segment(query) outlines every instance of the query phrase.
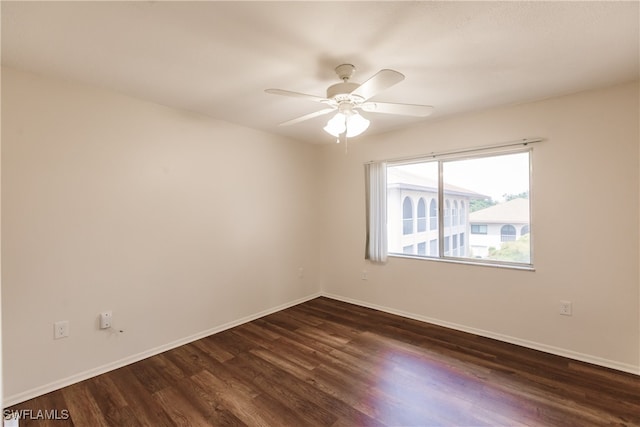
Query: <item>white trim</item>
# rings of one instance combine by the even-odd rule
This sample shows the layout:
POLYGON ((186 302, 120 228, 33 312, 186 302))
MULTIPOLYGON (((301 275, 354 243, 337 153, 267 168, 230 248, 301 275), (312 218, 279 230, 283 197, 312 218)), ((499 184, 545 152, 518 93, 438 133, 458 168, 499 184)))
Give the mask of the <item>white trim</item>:
MULTIPOLYGON (((426 154, 408 156, 381 160, 390 164, 407 164, 417 162, 422 162, 428 160, 455 158, 461 158, 463 154, 486 152, 489 155, 509 152, 511 147, 516 147, 521 145, 525 147, 531 144, 544 141, 543 138, 536 137, 534 138, 524 138, 519 140, 484 146, 463 148, 438 152, 433 152, 426 154)), ((373 163, 376 161, 372 160, 366 163, 373 163)))
POLYGON ((324 292, 321 296, 373 309, 407 318, 432 324, 493 339, 552 354, 584 362, 633 374, 640 375, 640 366, 637 366, 574 351, 514 337, 502 334, 474 328, 458 324, 403 311, 342 296, 324 292))
POLYGON ((552 346, 466 326, 390 308, 322 291, 298 299, 209 329, 198 333, 98 367, 10 396, 6 396, 3 403, 5 408, 85 380, 131 364, 197 340, 243 324, 305 302, 321 296, 357 305, 408 318, 510 343, 537 350, 633 374, 640 375, 640 367, 552 346))
POLYGON ((5 408, 65 387, 102 374, 131 364, 200 339, 249 322, 268 315, 291 307, 318 297, 323 295, 319 292, 262 311, 200 332, 145 351, 116 361, 111 363, 88 370, 79 373, 11 396, 6 396, 3 403, 5 408))
POLYGON ((411 254, 395 253, 389 253, 387 257, 413 259, 423 261, 430 261, 450 263, 496 268, 517 270, 526 271, 536 271, 535 267, 531 264, 522 264, 510 263, 502 261, 491 262, 486 260, 471 258, 462 258, 450 256, 443 257, 429 256, 423 256, 411 254))

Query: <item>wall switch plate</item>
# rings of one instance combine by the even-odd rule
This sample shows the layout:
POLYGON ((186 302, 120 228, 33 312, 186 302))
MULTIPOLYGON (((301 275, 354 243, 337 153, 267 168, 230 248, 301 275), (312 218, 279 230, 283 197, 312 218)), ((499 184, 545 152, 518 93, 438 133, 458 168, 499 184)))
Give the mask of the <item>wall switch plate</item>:
POLYGON ((572 302, 570 301, 560 301, 560 309, 559 313, 562 315, 571 316, 572 314, 572 302))
POLYGON ((100 314, 100 329, 106 329, 111 328, 112 318, 112 312, 110 311, 105 311, 100 314))
POLYGON ((54 339, 59 339, 70 336, 69 335, 69 321, 64 320, 66 321, 58 321, 54 323, 54 339))

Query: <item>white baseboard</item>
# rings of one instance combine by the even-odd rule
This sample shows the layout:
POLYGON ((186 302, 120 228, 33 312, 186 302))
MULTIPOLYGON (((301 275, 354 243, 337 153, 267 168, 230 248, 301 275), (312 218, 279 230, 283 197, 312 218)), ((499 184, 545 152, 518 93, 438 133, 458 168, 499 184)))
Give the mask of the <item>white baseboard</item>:
POLYGON ((131 364, 139 361, 200 339, 249 322, 265 316, 299 304, 321 296, 319 292, 268 309, 197 333, 192 335, 145 351, 77 374, 16 394, 9 396, 5 396, 3 403, 3 408, 5 408, 82 381, 102 374, 131 364))
POLYGON ((548 345, 470 327, 415 314, 334 294, 323 292, 318 292, 280 305, 200 332, 192 335, 104 365, 10 396, 5 396, 3 403, 5 408, 102 374, 128 365, 200 339, 209 336, 299 304, 321 296, 381 311, 424 322, 478 335, 529 348, 629 373, 640 375, 640 367, 548 345))
POLYGON ((482 336, 544 352, 561 356, 580 361, 633 374, 640 375, 640 366, 637 366, 573 351, 566 349, 535 342, 493 332, 470 327, 399 310, 329 293, 323 292, 322 296, 333 299, 369 308, 415 320, 437 325, 460 331, 482 336))

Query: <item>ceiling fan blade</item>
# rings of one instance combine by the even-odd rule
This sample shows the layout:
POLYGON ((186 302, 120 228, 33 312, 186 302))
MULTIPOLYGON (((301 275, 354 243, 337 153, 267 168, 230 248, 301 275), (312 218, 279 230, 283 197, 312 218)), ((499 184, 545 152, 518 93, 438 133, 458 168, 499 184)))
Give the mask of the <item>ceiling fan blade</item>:
POLYGON ((307 120, 335 111, 335 108, 328 108, 311 113, 302 116, 285 122, 279 124, 279 126, 287 126, 299 123, 300 122, 307 120))
POLYGON ((374 96, 380 92, 404 80, 405 76, 402 74, 396 71, 388 69, 383 69, 355 89, 351 94, 359 96, 366 100, 374 96))
POLYGON ((419 117, 425 117, 431 114, 434 110, 434 106, 398 103, 376 102, 368 102, 361 104, 360 108, 365 111, 370 112, 401 115, 419 117))
POLYGON ((286 90, 278 89, 266 89, 265 92, 271 94, 286 96, 304 98, 312 101, 321 102, 327 102, 328 100, 324 98, 317 96, 296 92, 286 90))

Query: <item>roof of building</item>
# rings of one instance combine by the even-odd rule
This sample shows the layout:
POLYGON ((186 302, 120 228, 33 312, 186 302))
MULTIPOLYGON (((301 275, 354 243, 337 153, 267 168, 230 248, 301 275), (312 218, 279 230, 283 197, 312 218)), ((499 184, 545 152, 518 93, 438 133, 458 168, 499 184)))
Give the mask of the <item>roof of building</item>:
POLYGON ((502 203, 480 210, 473 212, 469 214, 469 223, 529 223, 529 200, 522 198, 516 198, 509 201, 502 203))
MULTIPOLYGON (((421 191, 437 192, 438 184, 437 180, 422 176, 396 168, 387 168, 387 183, 396 185, 400 188, 421 191)), ((489 196, 461 187, 445 183, 444 187, 445 193, 451 194, 462 195, 474 199, 488 199, 489 196)))

